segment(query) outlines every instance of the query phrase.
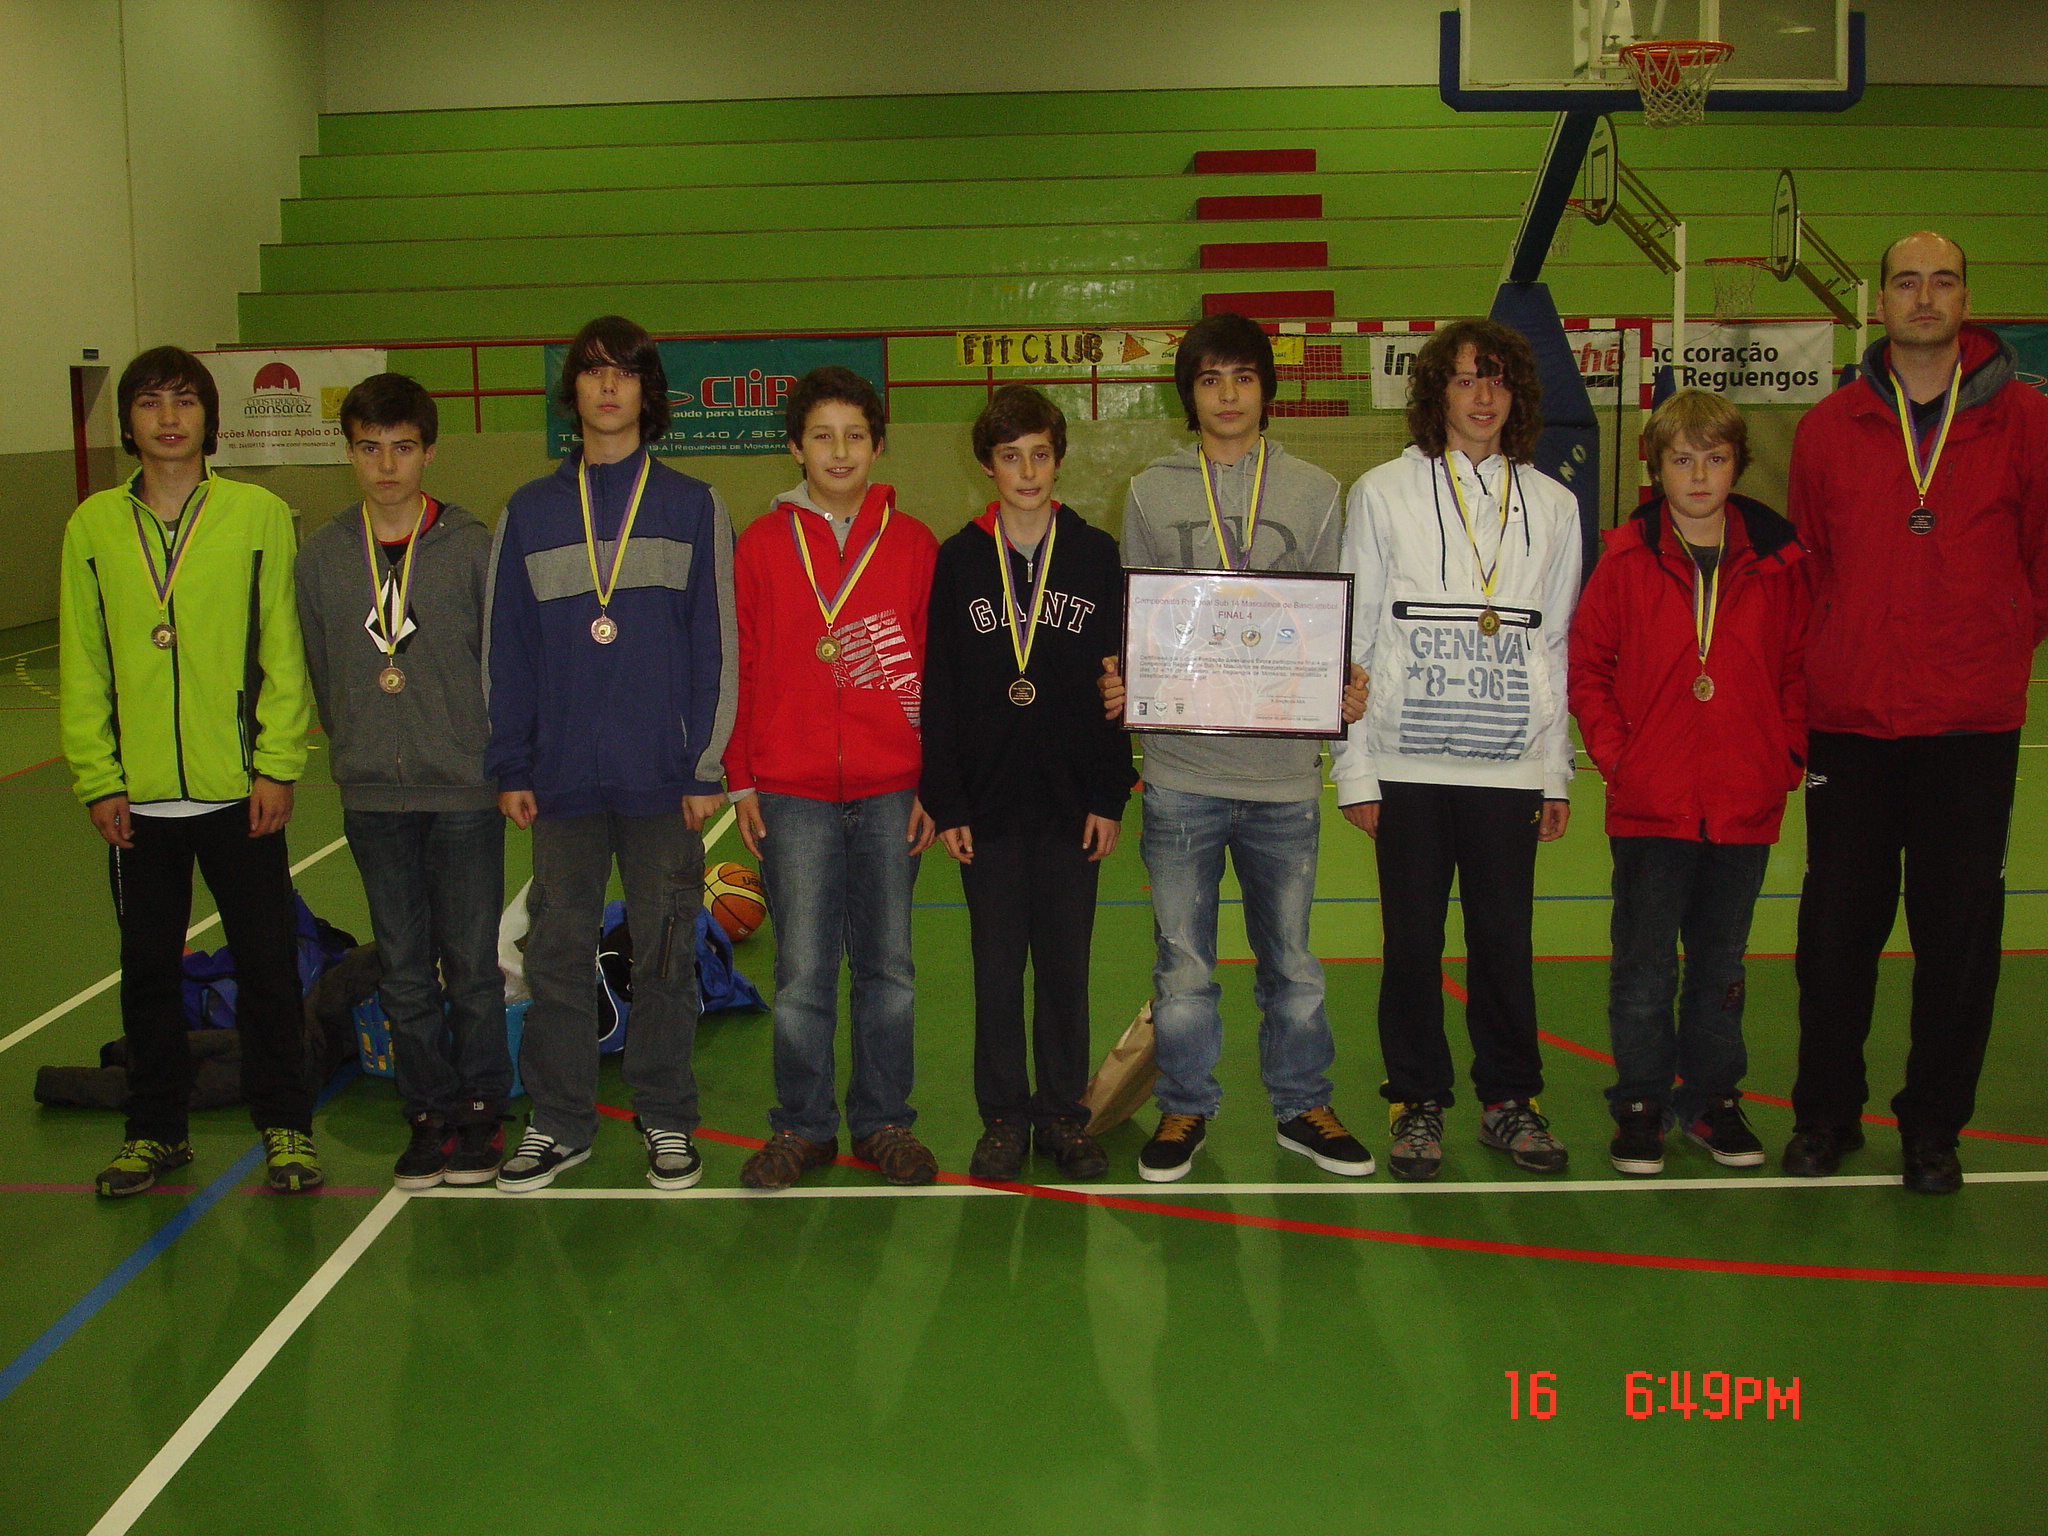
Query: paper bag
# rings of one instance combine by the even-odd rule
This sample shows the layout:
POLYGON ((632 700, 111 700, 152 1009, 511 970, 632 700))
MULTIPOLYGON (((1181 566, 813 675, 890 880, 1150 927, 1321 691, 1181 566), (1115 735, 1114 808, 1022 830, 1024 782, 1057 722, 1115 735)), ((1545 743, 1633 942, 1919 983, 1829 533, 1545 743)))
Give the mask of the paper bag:
POLYGON ((1099 1136, 1127 1120, 1151 1097, 1157 1076, 1151 1001, 1146 1002, 1106 1057, 1089 1082, 1081 1101, 1091 1112, 1088 1133, 1099 1136))

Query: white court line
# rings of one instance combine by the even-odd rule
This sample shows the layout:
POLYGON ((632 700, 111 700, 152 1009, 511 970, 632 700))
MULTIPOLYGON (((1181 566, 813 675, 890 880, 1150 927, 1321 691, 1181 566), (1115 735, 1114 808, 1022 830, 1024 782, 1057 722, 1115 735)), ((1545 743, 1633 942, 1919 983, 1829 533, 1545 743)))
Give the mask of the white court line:
POLYGON ((388 1191, 278 1314, 93 1527, 88 1536, 122 1536, 137 1521, 300 1326, 407 1203, 409 1195, 396 1189, 388 1191))
MULTIPOLYGON (((1769 1177, 1747 1178, 1738 1175, 1720 1178, 1611 1180, 1420 1183, 1353 1181, 1342 1183, 1219 1183, 1042 1185, 1035 1187, 1067 1193, 1154 1198, 1165 1196, 1218 1196, 1524 1194, 1646 1192, 1681 1190, 1738 1191, 1750 1190, 1900 1187, 1898 1175, 1839 1176, 1826 1178, 1769 1177)), ((415 1194, 422 1199, 582 1200, 601 1201, 621 1200, 842 1199, 932 1197, 1026 1196, 1030 1192, 979 1185, 940 1184, 923 1186, 794 1187, 780 1192, 724 1187, 663 1191, 648 1187, 550 1187, 521 1194, 505 1194, 490 1186, 458 1187, 444 1185, 415 1194)), ((1977 1184, 2048 1182, 2048 1170, 1965 1174, 1966 1182, 1977 1184)))
MULTIPOLYGON (((98 996, 119 981, 121 973, 118 969, 0 1039, 0 1052, 4 1052, 84 1003, 98 996)), ((292 866, 290 872, 294 877, 346 844, 344 836, 335 840, 292 866)), ((188 928, 187 941, 219 923, 219 914, 215 913, 188 928)))

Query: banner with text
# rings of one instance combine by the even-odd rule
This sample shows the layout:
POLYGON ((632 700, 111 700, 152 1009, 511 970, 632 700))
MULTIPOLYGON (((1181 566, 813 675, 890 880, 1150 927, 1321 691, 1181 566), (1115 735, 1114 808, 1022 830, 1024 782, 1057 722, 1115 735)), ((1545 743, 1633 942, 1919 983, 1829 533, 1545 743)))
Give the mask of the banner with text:
POLYGON ((386 353, 380 349, 335 349, 325 350, 199 352, 215 381, 221 406, 214 464, 225 467, 279 464, 327 464, 347 462, 347 450, 339 426, 340 405, 351 387, 386 368, 386 353))
MULTIPOLYGON (((1612 406, 1619 402, 1623 364, 1623 332, 1616 330, 1588 330, 1567 332, 1594 407, 1612 406)), ((1382 334, 1373 338, 1372 359, 1372 402, 1374 409, 1391 410, 1405 409, 1408 397, 1408 382, 1414 358, 1430 336, 1430 332, 1382 334)))
MULTIPOLYGON (((1719 393, 1737 405, 1806 405, 1819 401, 1833 389, 1834 322, 1828 321, 1688 325, 1685 357, 1676 377, 1677 386, 1719 393)), ((1672 327, 1667 321, 1654 327, 1652 369, 1671 365, 1672 327)))
MULTIPOLYGON (((1171 370, 1185 328, 1157 330, 1077 329, 972 331, 956 333, 957 360, 960 367, 1171 370)), ((1305 338, 1298 334, 1272 337, 1276 366, 1293 366, 1303 363, 1305 338)))
POLYGON ((1990 325, 1992 330, 2013 346, 2017 354, 2017 378, 2037 390, 2048 392, 2048 323, 2034 322, 2003 322, 1990 325))
MULTIPOLYGON (((668 383, 672 416, 669 431, 653 448, 657 454, 783 453, 786 443, 785 412, 787 395, 801 377, 814 368, 837 364, 858 373, 887 398, 886 340, 879 336, 664 341, 657 344, 668 383)), ((561 409, 556 397, 568 345, 551 343, 544 350, 544 382, 547 393, 546 443, 549 457, 561 458, 576 447, 580 436, 576 420, 561 409)))

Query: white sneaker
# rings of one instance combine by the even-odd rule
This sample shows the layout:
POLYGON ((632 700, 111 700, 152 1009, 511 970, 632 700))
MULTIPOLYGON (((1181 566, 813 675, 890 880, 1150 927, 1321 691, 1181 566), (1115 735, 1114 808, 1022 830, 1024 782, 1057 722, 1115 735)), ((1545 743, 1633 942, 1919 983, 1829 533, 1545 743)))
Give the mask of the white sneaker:
POLYGON ((530 1127, 522 1138, 517 1152, 502 1165, 496 1179, 496 1186, 501 1192, 522 1193, 548 1187, 561 1171, 586 1161, 591 1154, 591 1146, 574 1149, 530 1127))

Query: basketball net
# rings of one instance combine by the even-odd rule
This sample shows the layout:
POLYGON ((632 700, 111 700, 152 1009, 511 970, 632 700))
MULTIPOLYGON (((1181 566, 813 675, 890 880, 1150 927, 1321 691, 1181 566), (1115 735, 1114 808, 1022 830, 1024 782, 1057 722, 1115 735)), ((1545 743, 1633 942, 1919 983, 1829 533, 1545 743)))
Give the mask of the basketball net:
POLYGON ((1707 96, 1718 69, 1734 51, 1730 44, 1708 40, 1667 40, 1632 44, 1620 50, 1620 56, 1634 77, 1642 104, 1645 125, 1660 128, 1700 124, 1704 118, 1707 96))
POLYGON ((1769 265, 1760 257, 1714 257, 1703 261, 1714 282, 1713 316, 1716 322, 1725 324, 1753 319, 1755 311, 1753 301, 1758 277, 1769 265))

